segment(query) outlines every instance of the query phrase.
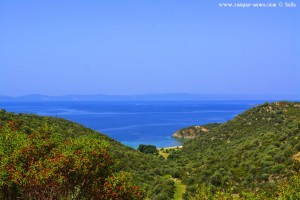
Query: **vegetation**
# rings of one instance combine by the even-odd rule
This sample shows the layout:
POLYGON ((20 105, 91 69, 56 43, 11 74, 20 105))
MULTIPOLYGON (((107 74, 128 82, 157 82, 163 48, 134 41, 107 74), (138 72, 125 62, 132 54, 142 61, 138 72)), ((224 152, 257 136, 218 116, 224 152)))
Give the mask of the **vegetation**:
POLYGON ((152 189, 159 184, 163 185, 166 181, 162 174, 169 174, 170 168, 166 166, 167 162, 152 155, 145 154, 123 145, 113 140, 102 134, 75 123, 59 118, 36 116, 38 115, 17 114, 9 113, 2 109, 0 112, 0 199, 17 199, 56 199, 59 197, 65 199, 91 199, 101 197, 101 199, 141 199, 146 195, 152 199, 159 195, 163 195, 164 191, 154 193, 152 189))
POLYGON ((177 179, 174 179, 175 185, 174 199, 177 200, 181 200, 183 196, 184 192, 185 194, 186 186, 183 184, 182 184, 181 180, 177 179))
POLYGON ((140 145, 138 150, 125 146, 100 133, 63 119, 30 115, 9 113, 4 110, 0 111, 0 199, 151 199, 182 199, 213 199, 300 199, 300 178, 299 174, 300 160, 300 103, 283 102, 267 103, 251 109, 239 115, 234 119, 223 124, 201 125, 201 127, 209 127, 206 132, 186 142, 182 148, 169 148, 159 149, 160 157, 155 146, 151 145, 140 145))
POLYGON ((109 144, 106 141, 102 140, 100 135, 95 133, 87 134, 70 134, 69 137, 57 131, 57 127, 52 126, 46 122, 35 127, 28 127, 25 122, 13 115, 7 114, 2 110, 1 115, 0 142, 0 197, 3 199, 99 199, 144 199, 144 192, 138 186, 134 186, 129 180, 128 174, 124 173, 113 173, 112 169, 113 161, 110 157, 107 150, 109 144))
POLYGON ((139 151, 144 153, 151 154, 158 154, 158 151, 155 145, 150 145, 140 144, 138 148, 139 151))
POLYGON ((192 198, 196 191, 206 191, 207 187, 213 193, 220 191, 231 191, 232 194, 243 196, 244 192, 266 193, 268 196, 274 193, 280 181, 289 179, 290 177, 297 176, 299 167, 299 161, 294 158, 300 150, 300 103, 279 102, 270 104, 266 103, 260 106, 251 109, 241 114, 232 120, 217 127, 195 139, 187 142, 180 151, 177 151, 169 155, 169 159, 175 162, 183 182, 187 185, 186 198, 192 198))
POLYGON ((287 200, 296 200, 300 199, 300 179, 299 175, 295 175, 287 180, 282 180, 278 182, 271 192, 262 190, 253 192, 245 191, 237 195, 232 189, 227 189, 217 188, 204 184, 200 185, 192 196, 189 197, 189 199, 194 200, 202 199, 204 200, 208 200, 212 199, 217 200, 230 200, 234 199, 239 200, 239 199, 260 200, 272 199, 287 200))
POLYGON ((174 152, 175 151, 180 150, 178 149, 182 148, 182 146, 177 146, 173 147, 169 147, 163 148, 158 149, 158 154, 162 156, 163 158, 167 159, 169 155, 170 154, 174 152))

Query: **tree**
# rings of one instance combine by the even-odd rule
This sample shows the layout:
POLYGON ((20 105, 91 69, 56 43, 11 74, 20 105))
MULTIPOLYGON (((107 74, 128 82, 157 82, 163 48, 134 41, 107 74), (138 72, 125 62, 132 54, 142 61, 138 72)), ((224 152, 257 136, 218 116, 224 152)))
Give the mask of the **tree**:
POLYGON ((151 154, 157 154, 158 152, 157 148, 155 147, 157 146, 151 145, 140 144, 138 148, 139 151, 144 153, 151 154))

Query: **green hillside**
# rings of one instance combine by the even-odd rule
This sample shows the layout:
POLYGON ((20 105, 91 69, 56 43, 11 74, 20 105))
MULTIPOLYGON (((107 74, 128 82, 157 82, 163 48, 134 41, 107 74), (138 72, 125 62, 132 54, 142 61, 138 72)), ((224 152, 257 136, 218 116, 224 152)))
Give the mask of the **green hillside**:
MULTIPOLYGON (((173 196, 173 189, 165 189, 153 190, 157 187, 164 188, 160 185, 172 185, 163 175, 168 173, 171 168, 167 165, 167 161, 156 156, 144 154, 132 148, 126 146, 96 131, 94 131, 81 125, 61 118, 45 117, 34 115, 8 113, 4 110, 0 110, 0 117, 0 198, 7 199, 14 199, 18 198, 23 199, 33 198, 38 191, 40 194, 44 187, 50 187, 48 193, 39 195, 42 199, 48 198, 52 191, 61 191, 53 196, 54 200, 57 196, 68 197, 72 196, 76 199, 85 199, 96 198, 84 190, 88 190, 98 184, 105 184, 102 182, 97 184, 98 178, 95 178, 94 183, 90 183, 81 188, 80 184, 86 179, 93 179, 89 176, 98 176, 109 181, 113 177, 116 182, 119 181, 125 192, 133 193, 132 199, 139 199, 146 195, 152 199, 169 192, 170 200, 173 196), (68 184, 71 188, 63 188, 68 184), (94 157, 100 157, 96 161, 94 157), (99 165, 104 167, 97 168, 99 165), (65 169, 68 167, 74 169, 65 169), (68 161, 72 162, 67 164, 68 161)), ((129 194, 123 193, 119 193, 121 198, 129 194)), ((117 188, 110 188, 106 190, 114 191, 117 188)), ((107 199, 115 197, 108 195, 107 199)), ((104 199, 107 197, 100 197, 104 199)))
POLYGON ((300 103, 279 102, 270 104, 266 103, 260 106, 250 109, 239 115, 232 120, 217 127, 193 140, 188 141, 181 150, 173 153, 169 156, 170 160, 176 161, 182 179, 187 186, 187 195, 191 198, 205 186, 207 190, 213 192, 219 189, 233 193, 240 194, 244 192, 259 191, 274 193, 277 183, 298 174, 299 161, 295 159, 300 149, 300 103))
MULTIPOLYGON (((222 124, 201 125, 209 130, 200 133, 196 138, 188 140, 182 148, 177 148, 169 152, 168 159, 164 158, 157 153, 144 153, 124 145, 100 133, 73 122, 59 118, 22 114, 9 113, 4 110, 0 110, 0 199, 149 199, 153 200, 182 199, 300 199, 300 178, 299 174, 300 160, 300 103, 284 102, 266 103, 243 112, 232 120, 222 124)), ((196 133, 193 126, 182 129, 187 133, 196 133)))

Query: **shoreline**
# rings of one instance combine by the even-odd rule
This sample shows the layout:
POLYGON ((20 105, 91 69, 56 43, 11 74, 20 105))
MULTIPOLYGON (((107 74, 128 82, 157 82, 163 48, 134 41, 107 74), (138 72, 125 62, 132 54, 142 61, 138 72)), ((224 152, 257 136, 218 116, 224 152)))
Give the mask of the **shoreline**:
POLYGON ((172 147, 167 147, 157 148, 158 150, 165 149, 171 149, 182 148, 184 146, 170 146, 172 147))

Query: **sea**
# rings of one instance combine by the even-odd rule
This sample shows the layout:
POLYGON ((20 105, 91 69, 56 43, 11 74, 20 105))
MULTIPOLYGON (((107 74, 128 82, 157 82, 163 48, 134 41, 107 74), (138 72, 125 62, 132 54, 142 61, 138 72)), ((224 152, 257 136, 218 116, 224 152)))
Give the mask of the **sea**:
POLYGON ((130 147, 136 148, 141 144, 151 144, 160 148, 174 146, 182 145, 183 141, 171 137, 178 130, 185 127, 210 123, 222 123, 232 119, 239 114, 248 109, 265 102, 263 101, 100 101, 96 102, 92 101, 85 102, 81 101, 62 102, 50 101, 43 101, 41 102, 0 102, 0 109, 4 109, 9 112, 22 113, 30 113, 45 116, 50 116, 62 118, 73 121, 100 132, 130 147))

